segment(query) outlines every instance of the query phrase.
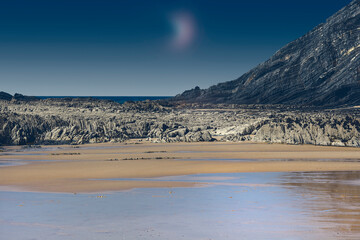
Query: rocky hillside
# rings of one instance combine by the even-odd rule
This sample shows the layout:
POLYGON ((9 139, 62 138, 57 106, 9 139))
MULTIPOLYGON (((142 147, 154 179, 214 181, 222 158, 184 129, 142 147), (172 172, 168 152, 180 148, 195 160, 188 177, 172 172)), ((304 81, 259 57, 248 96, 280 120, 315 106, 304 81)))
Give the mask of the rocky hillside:
POLYGON ((173 100, 177 101, 192 102, 223 103, 252 104, 257 103, 264 104, 298 104, 324 106, 331 105, 360 105, 360 0, 355 0, 329 18, 325 23, 321 24, 305 35, 283 47, 268 60, 235 80, 218 84, 207 89, 194 88, 176 96, 173 100))

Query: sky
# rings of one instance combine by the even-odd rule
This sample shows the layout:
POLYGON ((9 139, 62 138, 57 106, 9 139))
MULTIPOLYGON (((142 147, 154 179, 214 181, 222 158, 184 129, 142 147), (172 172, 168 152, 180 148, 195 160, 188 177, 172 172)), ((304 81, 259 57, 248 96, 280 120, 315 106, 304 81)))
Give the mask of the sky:
POLYGON ((352 1, 348 0, 259 0, 255 1, 229 0, 201 0, 187 1, 153 0, 16 0, 7 1, 0 0, 0 91, 38 96, 172 96, 195 87, 206 88, 217 83, 235 79, 267 59, 283 46, 303 35, 352 1))

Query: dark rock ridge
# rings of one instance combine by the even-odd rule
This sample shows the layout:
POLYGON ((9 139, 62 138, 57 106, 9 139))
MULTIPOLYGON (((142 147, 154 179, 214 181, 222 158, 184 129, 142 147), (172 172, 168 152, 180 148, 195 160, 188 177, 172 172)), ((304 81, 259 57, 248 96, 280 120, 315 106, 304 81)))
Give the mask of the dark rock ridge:
POLYGON ((39 100, 39 98, 32 96, 27 96, 17 93, 15 93, 13 97, 11 94, 1 91, 0 92, 0 100, 13 101, 34 101, 39 100))
POLYGON ((144 141, 161 142, 188 142, 211 141, 215 139, 222 141, 248 141, 297 144, 307 144, 360 147, 360 108, 353 107, 332 109, 311 108, 277 105, 227 105, 194 104, 187 108, 183 106, 171 107, 164 106, 155 101, 135 102, 130 102, 123 104, 103 100, 91 99, 63 98, 65 99, 49 99, 33 101, 7 100, 0 100, 0 145, 53 144, 75 144, 109 142, 119 142, 129 139, 140 139, 144 141))
POLYGON ((173 101, 220 103, 255 104, 298 104, 324 106, 349 105, 360 105, 360 0, 355 0, 329 18, 325 23, 319 25, 305 35, 283 47, 269 59, 235 80, 217 84, 207 89, 196 88, 186 91, 172 99, 173 101))
POLYGON ((11 95, 5 92, 1 91, 0 92, 0 100, 5 100, 10 101, 12 99, 12 95, 11 95))

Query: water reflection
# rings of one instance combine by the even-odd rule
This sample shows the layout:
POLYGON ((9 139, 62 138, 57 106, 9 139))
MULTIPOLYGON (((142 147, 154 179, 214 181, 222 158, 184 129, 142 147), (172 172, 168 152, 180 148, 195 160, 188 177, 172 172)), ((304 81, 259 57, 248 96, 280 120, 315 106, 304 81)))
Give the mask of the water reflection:
POLYGON ((96 194, 63 194, 20 192, 0 192, 0 236, 5 236, 5 239, 46 239, 50 240, 67 239, 158 239, 186 239, 190 240, 207 239, 327 239, 360 239, 359 223, 360 209, 360 187, 358 183, 360 172, 323 172, 321 173, 252 173, 206 174, 157 178, 152 180, 163 181, 192 181, 202 183, 202 187, 188 188, 169 188, 135 189, 130 191, 96 194))
POLYGON ((290 173, 282 175, 278 181, 280 183, 287 188, 296 196, 303 199, 299 202, 304 211, 309 211, 316 220, 321 223, 323 228, 328 229, 342 236, 342 239, 360 239, 360 172, 305 172, 307 173, 290 173))
POLYGON ((16 166, 28 164, 38 162, 52 162, 55 160, 40 160, 18 159, 0 159, 0 167, 16 166))

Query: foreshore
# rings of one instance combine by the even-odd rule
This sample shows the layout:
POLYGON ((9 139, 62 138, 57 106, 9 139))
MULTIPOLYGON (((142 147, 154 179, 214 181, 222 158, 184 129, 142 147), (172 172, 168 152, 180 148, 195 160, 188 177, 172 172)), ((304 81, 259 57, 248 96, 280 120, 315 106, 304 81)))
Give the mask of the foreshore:
POLYGON ((180 187, 201 186, 196 182, 165 181, 157 179, 148 180, 147 178, 212 173, 259 172, 294 172, 329 171, 360 171, 360 148, 342 147, 333 147, 306 145, 267 144, 247 142, 238 143, 226 142, 182 143, 149 143, 136 140, 120 143, 87 144, 78 146, 67 145, 43 146, 39 148, 22 148, 18 146, 5 147, 0 156, 0 161, 27 163, 22 165, 12 166, 4 166, 0 168, 0 184, 3 189, 14 191, 26 191, 76 193, 115 191, 137 188, 170 187, 180 187))

